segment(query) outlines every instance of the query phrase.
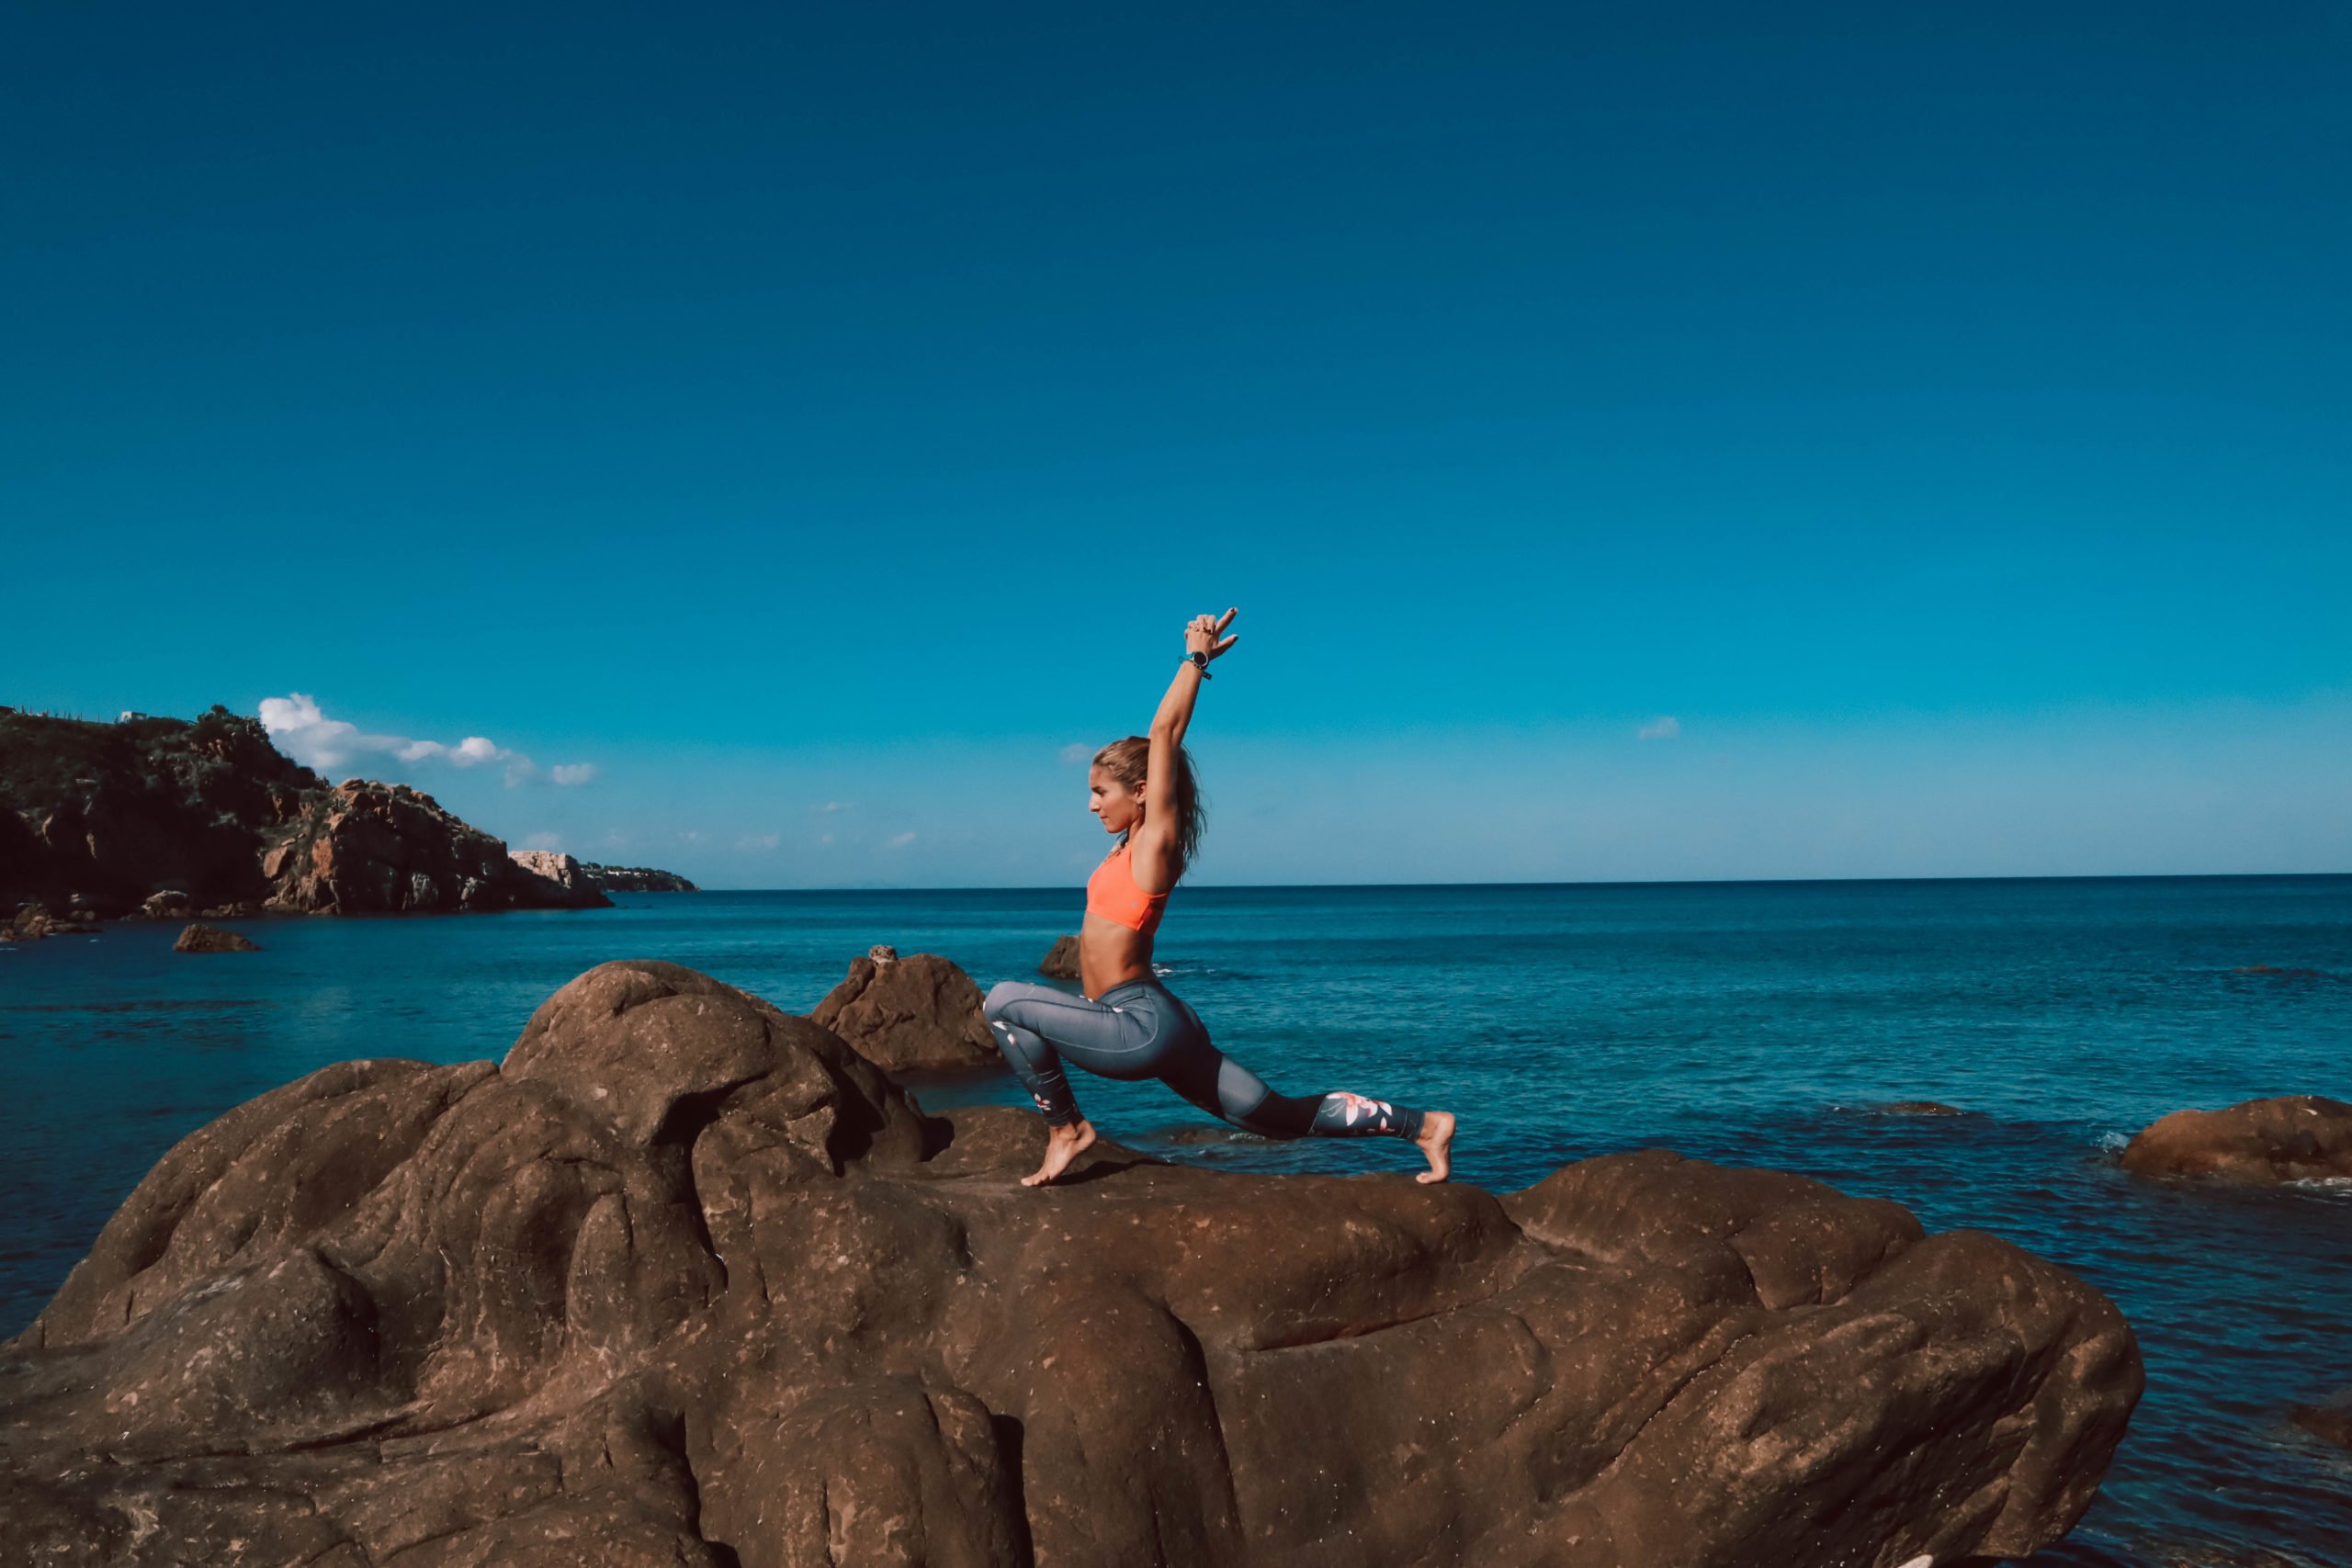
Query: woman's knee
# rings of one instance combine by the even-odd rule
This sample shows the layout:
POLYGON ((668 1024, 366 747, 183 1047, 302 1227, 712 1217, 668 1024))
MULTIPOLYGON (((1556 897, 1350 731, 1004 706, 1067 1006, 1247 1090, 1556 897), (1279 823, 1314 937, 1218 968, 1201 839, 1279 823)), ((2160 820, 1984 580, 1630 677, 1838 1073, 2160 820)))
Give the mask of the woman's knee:
POLYGON ((983 1001, 984 1019, 992 1022, 1000 1019, 1004 1009, 1020 997, 1022 987, 1019 982, 1004 981, 996 984, 986 995, 983 1001))

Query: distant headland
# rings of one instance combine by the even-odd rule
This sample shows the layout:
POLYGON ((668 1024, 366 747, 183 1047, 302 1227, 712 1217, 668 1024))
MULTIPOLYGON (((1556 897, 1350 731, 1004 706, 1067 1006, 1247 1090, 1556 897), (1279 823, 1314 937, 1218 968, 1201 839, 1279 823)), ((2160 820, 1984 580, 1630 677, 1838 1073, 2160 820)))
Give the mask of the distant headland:
POLYGON ((582 863, 582 869, 596 886, 607 892, 696 892, 701 890, 695 883, 674 873, 652 868, 615 866, 594 863, 582 863))
POLYGON ((465 822, 412 786, 354 778, 334 784, 277 751, 261 723, 218 705, 190 720, 131 714, 109 724, 0 707, 0 911, 33 905, 64 915, 107 919, 191 909, 231 914, 427 913, 609 907, 605 890, 695 891, 686 879, 651 868, 592 866, 555 851, 510 852, 503 840, 465 822))

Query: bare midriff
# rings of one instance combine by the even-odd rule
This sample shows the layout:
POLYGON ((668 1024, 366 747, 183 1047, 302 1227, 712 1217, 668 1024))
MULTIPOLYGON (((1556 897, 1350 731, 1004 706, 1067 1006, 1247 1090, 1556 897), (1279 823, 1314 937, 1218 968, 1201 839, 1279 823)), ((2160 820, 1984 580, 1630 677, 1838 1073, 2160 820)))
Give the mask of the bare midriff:
POLYGON ((1091 999, 1115 987, 1134 980, 1151 979, 1152 935, 1130 929, 1102 916, 1088 912, 1080 927, 1080 961, 1082 989, 1091 999))

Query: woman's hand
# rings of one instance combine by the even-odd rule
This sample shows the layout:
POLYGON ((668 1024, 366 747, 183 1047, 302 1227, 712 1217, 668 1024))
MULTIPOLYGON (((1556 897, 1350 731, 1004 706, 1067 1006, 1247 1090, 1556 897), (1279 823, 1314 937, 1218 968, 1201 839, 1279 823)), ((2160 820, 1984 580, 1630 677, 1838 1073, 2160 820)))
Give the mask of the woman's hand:
POLYGON ((1204 615, 1195 616, 1185 630, 1186 654, 1202 653, 1213 660, 1220 656, 1238 641, 1238 635, 1223 636, 1225 629, 1236 616, 1238 609, 1229 607, 1220 618, 1204 615))

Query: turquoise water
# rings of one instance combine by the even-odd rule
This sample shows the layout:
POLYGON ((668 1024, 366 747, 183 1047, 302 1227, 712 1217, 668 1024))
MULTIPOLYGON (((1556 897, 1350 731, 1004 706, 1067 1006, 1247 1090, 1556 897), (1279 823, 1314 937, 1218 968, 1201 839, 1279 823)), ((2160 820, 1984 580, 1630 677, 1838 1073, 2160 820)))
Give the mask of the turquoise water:
MULTIPOLYGON (((2352 1386, 2352 1194, 2318 1188, 2255 1193, 2139 1182, 2113 1166, 2122 1138, 2168 1111, 2298 1091, 2352 1098, 2352 877, 1910 883, 1185 890, 1172 901, 1159 944, 1168 976, 1225 1046, 1286 1093, 1342 1087, 1461 1113, 1458 1176, 1498 1190, 1526 1185, 1568 1159, 1642 1145, 1799 1171, 1910 1206, 1931 1229, 1982 1226, 2076 1269, 2118 1301, 2142 1335, 2150 1388, 2098 1504, 2070 1542, 2038 1561, 2143 1565, 2213 1561, 2319 1565, 2352 1561, 2352 1460, 2287 1424, 2286 1408, 2352 1386), (1970 1114, 1925 1120, 1872 1109, 1905 1100, 1940 1100, 1970 1114)), ((641 955, 684 963, 805 1012, 872 942, 948 954, 983 981, 1023 976, 1077 915, 1076 889, 1032 891, 623 896, 614 910, 442 919, 249 921, 261 953, 197 958, 169 952, 175 927, 117 927, 0 954, 0 1334, 28 1323, 129 1190, 172 1141, 243 1100, 329 1062, 359 1056, 497 1057, 548 992, 600 960, 641 955)), ((1084 1108, 1112 1135, 1175 1157, 1246 1168, 1362 1170, 1410 1163, 1387 1140, 1272 1144, 1173 1138, 1211 1123, 1158 1086, 1077 1079, 1084 1108)), ((925 1103, 1026 1100, 1006 1077, 917 1088, 925 1103)))

